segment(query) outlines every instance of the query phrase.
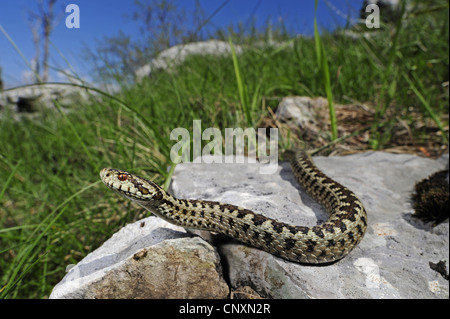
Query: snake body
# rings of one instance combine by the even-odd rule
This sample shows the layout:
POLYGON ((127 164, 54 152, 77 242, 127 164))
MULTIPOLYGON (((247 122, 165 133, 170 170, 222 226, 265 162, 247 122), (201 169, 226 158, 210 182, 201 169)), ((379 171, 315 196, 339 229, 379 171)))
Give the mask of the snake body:
POLYGON ((316 200, 325 207, 330 214, 329 219, 320 225, 309 227, 292 225, 275 220, 241 207, 218 202, 199 200, 178 199, 168 193, 155 183, 128 172, 107 168, 102 169, 100 173, 101 178, 105 185, 114 191, 132 200, 151 212, 169 222, 183 227, 206 230, 224 234, 244 243, 291 261, 314 264, 323 263, 329 263, 340 259, 348 254, 362 239, 367 227, 367 216, 363 205, 352 191, 327 176, 316 167, 307 153, 299 150, 292 158, 291 165, 295 177, 307 192, 316 200))

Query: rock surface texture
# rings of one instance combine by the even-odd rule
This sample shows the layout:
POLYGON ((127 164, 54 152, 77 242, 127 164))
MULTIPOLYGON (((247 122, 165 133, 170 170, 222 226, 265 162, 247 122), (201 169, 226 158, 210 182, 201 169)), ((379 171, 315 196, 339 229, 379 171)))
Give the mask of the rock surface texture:
POLYGON ((159 218, 152 216, 124 227, 99 248, 90 254, 75 266, 70 269, 65 277, 53 290, 49 298, 94 298, 98 299, 109 298, 226 298, 229 294, 229 289, 223 278, 220 261, 216 250, 209 244, 200 238, 187 233, 183 228, 172 225, 159 218))
MULTIPOLYGON (((226 298, 231 292, 251 291, 255 297, 276 298, 449 298, 449 281, 429 265, 445 261, 448 274, 449 254, 449 220, 434 227, 413 217, 410 198, 416 182, 448 166, 448 155, 436 160, 409 155, 399 155, 380 152, 368 152, 348 156, 314 157, 316 165, 328 175, 354 191, 364 204, 368 214, 368 228, 364 239, 347 257, 330 265, 315 266, 292 263, 239 243, 217 236, 212 237, 218 252, 204 240, 154 217, 146 218, 144 227, 138 222, 127 226, 70 270, 64 279, 54 289, 51 298, 107 298, 112 297, 175 298, 226 298), (222 277, 222 269, 227 282, 222 277)), ((294 178, 288 163, 280 163, 275 174, 259 174, 260 164, 201 164, 185 163, 177 166, 171 187, 172 194, 179 198, 203 199, 234 204, 295 225, 314 225, 327 219, 328 214, 302 190, 294 178)))

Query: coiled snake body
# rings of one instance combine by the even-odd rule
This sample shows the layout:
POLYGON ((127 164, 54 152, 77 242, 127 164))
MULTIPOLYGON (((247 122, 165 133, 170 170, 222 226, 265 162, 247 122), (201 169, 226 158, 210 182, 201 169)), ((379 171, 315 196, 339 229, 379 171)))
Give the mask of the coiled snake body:
POLYGON ((309 227, 292 225, 274 220, 241 207, 212 201, 179 199, 169 194, 156 184, 143 178, 127 172, 108 168, 104 168, 100 173, 101 178, 105 185, 114 191, 134 201, 146 209, 169 222, 183 227, 206 230, 224 234, 252 246, 288 260, 303 263, 327 263, 335 261, 347 255, 362 239, 367 227, 367 216, 363 205, 352 191, 328 177, 315 166, 308 155, 302 151, 298 151, 292 159, 291 164, 294 175, 299 182, 310 195, 326 208, 330 214, 329 219, 320 225, 309 227))

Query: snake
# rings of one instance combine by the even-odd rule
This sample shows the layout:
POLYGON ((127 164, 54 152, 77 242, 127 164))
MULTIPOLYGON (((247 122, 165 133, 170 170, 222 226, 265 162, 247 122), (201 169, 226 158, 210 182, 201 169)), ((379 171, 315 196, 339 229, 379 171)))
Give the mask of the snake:
POLYGON ((363 204, 351 190, 327 176, 315 166, 309 153, 304 150, 297 150, 291 158, 291 168, 296 179, 309 195, 324 207, 329 213, 328 219, 319 225, 311 226, 298 226, 279 221, 254 212, 245 208, 221 202, 192 199, 179 199, 165 191, 162 187, 151 181, 126 171, 109 168, 103 168, 100 173, 101 180, 110 189, 131 200, 157 216, 171 223, 185 228, 205 230, 226 235, 243 243, 287 260, 303 264, 323 264, 332 263, 339 260, 348 254, 362 239, 367 228, 367 215, 363 204))

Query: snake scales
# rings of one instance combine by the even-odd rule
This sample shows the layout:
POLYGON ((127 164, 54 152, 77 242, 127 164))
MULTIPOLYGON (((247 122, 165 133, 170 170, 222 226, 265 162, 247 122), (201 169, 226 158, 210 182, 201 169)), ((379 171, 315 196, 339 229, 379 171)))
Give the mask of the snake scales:
POLYGON ((328 177, 315 166, 307 153, 303 151, 299 151, 292 157, 291 164, 295 177, 308 193, 328 210, 330 216, 328 220, 321 224, 314 227, 296 226, 280 222, 237 206, 211 201, 178 199, 169 194, 156 184, 143 178, 127 172, 108 168, 104 168, 100 173, 101 178, 105 185, 114 191, 134 201, 146 209, 169 222, 183 227, 206 230, 224 234, 252 246, 288 260, 303 263, 327 263, 335 261, 347 255, 362 239, 367 227, 367 216, 363 205, 352 191, 328 177))

